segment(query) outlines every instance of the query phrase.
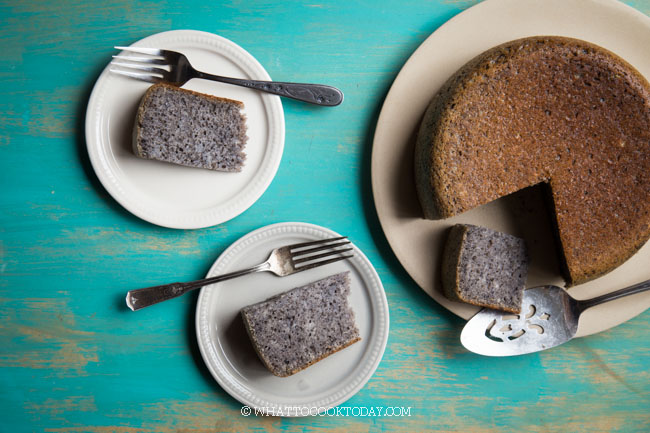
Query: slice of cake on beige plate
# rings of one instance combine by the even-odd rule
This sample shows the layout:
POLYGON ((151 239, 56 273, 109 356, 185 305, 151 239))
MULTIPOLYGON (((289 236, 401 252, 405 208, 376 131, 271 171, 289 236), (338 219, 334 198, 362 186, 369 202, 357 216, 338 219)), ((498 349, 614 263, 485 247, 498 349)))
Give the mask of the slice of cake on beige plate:
POLYGON ((422 121, 415 150, 415 175, 418 195, 426 218, 451 217, 532 185, 543 184, 548 186, 552 215, 564 261, 567 285, 577 285, 609 272, 633 255, 650 238, 650 84, 631 65, 611 52, 587 42, 563 37, 532 37, 509 42, 489 50, 470 61, 448 80, 431 102, 422 121))
POLYGON ((245 106, 242 102, 200 93, 160 83, 150 87, 143 97, 139 106, 133 132, 133 149, 136 156, 187 166, 227 172, 241 171, 245 159, 244 148, 247 142, 246 129, 246 118, 242 111, 245 106))
POLYGON ((451 227, 445 246, 442 265, 442 279, 444 295, 450 300, 464 302, 479 306, 516 313, 520 313, 528 270, 529 260, 524 240, 511 235, 495 231, 487 228, 464 224, 458 224, 451 227))
POLYGON ((360 334, 355 322, 354 313, 348 304, 348 297, 350 293, 350 272, 344 272, 298 287, 242 309, 241 315, 254 348, 262 362, 274 375, 282 377, 289 376, 360 340, 360 334))

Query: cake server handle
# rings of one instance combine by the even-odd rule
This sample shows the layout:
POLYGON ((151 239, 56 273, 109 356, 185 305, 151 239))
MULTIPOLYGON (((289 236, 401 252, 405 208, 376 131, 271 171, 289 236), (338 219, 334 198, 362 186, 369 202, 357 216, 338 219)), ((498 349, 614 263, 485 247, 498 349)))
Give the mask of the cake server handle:
POLYGON ((270 266, 270 262, 265 262, 250 268, 217 276, 189 282, 184 283, 178 282, 132 290, 127 293, 126 298, 126 303, 129 308, 134 311, 180 296, 188 292, 208 285, 238 277, 252 273, 269 270, 270 266))
POLYGON ((578 311, 582 312, 589 308, 624 297, 650 290, 650 280, 648 280, 625 288, 590 299, 581 300, 577 300, 577 305, 578 311))

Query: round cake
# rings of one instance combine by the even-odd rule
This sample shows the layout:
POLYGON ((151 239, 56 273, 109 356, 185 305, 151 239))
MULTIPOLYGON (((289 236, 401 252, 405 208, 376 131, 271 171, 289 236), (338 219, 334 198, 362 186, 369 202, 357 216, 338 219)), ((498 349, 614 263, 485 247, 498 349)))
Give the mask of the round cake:
POLYGON ((643 76, 621 58, 602 48, 581 40, 551 36, 520 39, 496 47, 474 58, 449 79, 432 100, 422 120, 415 151, 415 177, 418 196, 426 218, 444 218, 456 215, 524 188, 539 184, 547 185, 551 213, 556 227, 568 285, 580 284, 612 270, 633 255, 650 237, 650 86, 643 76))

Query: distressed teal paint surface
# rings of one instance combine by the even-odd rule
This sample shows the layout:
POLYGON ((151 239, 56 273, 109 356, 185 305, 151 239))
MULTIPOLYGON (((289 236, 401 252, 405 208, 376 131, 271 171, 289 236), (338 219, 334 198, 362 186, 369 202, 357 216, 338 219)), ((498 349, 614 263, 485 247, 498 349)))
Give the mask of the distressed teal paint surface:
MULTIPOLYGON (((75 2, 17 1, 0 3, 0 105, 0 428, 2 432, 53 431, 126 432, 273 431, 418 431, 650 432, 649 313, 645 313, 616 328, 542 353, 507 359, 489 359, 470 354, 459 347, 458 336, 463 322, 432 301, 410 280, 389 249, 376 217, 370 186, 370 155, 375 123, 386 93, 404 61, 433 30, 475 1, 331 1, 327 2, 263 1, 205 2, 126 1, 75 2), (213 32, 236 42, 254 55, 275 79, 331 83, 345 91, 345 104, 335 109, 321 109, 285 100, 286 146, 278 175, 261 199, 239 217, 213 228, 189 231, 160 228, 139 220, 120 207, 99 184, 86 153, 83 125, 86 105, 93 83, 118 44, 128 44, 155 32, 185 28, 213 32), (290 419, 240 416, 240 406, 214 382, 200 358, 194 332, 195 293, 134 315, 123 308, 125 290, 168 281, 203 277, 215 258, 237 238, 260 226, 283 221, 307 221, 348 234, 373 262, 384 284, 391 311, 391 333, 382 363, 369 383, 343 406, 411 406, 410 417, 313 417, 290 419)), ((649 0, 628 1, 630 5, 649 15, 649 0)))

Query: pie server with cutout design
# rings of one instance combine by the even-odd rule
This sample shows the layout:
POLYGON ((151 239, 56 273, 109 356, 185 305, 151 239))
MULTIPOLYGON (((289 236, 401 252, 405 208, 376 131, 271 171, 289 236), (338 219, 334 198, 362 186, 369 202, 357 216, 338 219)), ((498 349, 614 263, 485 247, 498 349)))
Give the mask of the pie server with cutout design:
POLYGON ((484 308, 471 318, 463 328, 460 339, 465 348, 480 355, 491 356, 508 356, 525 354, 548 349, 564 343, 573 338, 576 334, 581 313, 591 307, 623 297, 650 290, 650 280, 600 296, 584 300, 575 300, 563 288, 551 285, 535 287, 524 291, 521 313, 517 315, 496 310, 484 308))

